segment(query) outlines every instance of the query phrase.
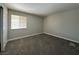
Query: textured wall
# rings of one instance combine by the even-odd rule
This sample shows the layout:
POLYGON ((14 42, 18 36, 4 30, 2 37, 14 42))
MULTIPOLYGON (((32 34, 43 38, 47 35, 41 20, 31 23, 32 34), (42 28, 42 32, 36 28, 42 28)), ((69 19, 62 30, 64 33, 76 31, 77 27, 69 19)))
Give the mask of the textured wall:
POLYGON ((9 12, 8 16, 9 14, 8 25, 8 39, 10 39, 23 36, 35 34, 44 32, 43 31, 43 25, 42 27, 43 23, 43 18, 39 16, 28 14, 23 13, 18 11, 10 10, 9 10, 8 14, 9 12), (10 29, 11 27, 10 28, 11 24, 10 25, 11 21, 10 23, 11 20, 10 15, 12 14, 14 14, 19 15, 17 14, 22 15, 23 15, 27 17, 27 28, 25 29, 10 29))
POLYGON ((63 37, 71 39, 75 41, 78 41, 79 43, 79 9, 74 9, 76 10, 64 11, 66 12, 61 12, 54 14, 51 15, 46 17, 44 20, 44 32, 52 34, 59 36, 63 36, 63 37))

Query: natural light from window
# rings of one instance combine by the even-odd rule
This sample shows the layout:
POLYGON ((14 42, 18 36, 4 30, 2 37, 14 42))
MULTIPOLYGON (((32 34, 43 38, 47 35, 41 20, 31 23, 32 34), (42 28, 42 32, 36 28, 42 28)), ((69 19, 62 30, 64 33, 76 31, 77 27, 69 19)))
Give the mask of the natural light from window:
POLYGON ((11 15, 11 29, 18 29, 27 28, 27 17, 25 16, 15 15, 11 15))

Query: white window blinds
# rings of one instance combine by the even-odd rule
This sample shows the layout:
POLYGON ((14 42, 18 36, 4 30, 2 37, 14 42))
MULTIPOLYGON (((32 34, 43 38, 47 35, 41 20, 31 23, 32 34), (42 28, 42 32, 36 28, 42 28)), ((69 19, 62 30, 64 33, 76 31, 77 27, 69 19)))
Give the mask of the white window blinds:
POLYGON ((27 28, 27 20, 26 16, 13 15, 11 15, 11 29, 16 29, 27 28))

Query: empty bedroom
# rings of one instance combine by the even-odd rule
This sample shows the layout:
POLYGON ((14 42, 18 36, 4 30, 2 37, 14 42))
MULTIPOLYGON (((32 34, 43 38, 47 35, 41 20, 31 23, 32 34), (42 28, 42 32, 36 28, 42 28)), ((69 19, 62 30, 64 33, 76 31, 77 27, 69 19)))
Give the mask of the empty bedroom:
POLYGON ((0 16, 0 20, 1 18, 3 23, 0 24, 0 28, 3 28, 0 31, 0 41, 1 45, 0 46, 0 51, 1 49, 0 55, 79 55, 79 4, 77 3, 0 3, 1 8, 2 6, 2 11, 0 13, 2 12, 2 19, 1 17, 1 13, 0 16))

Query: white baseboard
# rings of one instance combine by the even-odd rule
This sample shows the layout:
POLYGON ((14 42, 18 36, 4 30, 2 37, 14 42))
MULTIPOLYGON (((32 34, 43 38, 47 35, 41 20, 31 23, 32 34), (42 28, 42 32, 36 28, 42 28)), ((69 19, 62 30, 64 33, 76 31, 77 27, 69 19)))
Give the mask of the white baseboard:
POLYGON ((79 41, 73 40, 72 39, 61 36, 48 33, 44 32, 46 34, 57 37, 67 40, 74 42, 79 43, 79 41))
MULTIPOLYGON (((74 42, 79 43, 79 41, 74 40, 64 37, 57 35, 52 34, 44 32, 42 32, 49 35, 61 38, 67 40, 74 42)), ((42 34, 42 33, 38 33, 36 34, 28 35, 20 37, 12 38, 13 39, 8 39, 7 43, 9 41, 11 41, 23 38, 32 36, 40 34, 42 34)), ((6 42, 5 46, 7 44, 6 42)))
POLYGON ((32 36, 40 34, 41 34, 43 33, 39 33, 35 34, 29 35, 18 37, 10 39, 7 40, 9 41, 13 41, 14 40, 23 38, 32 36))

